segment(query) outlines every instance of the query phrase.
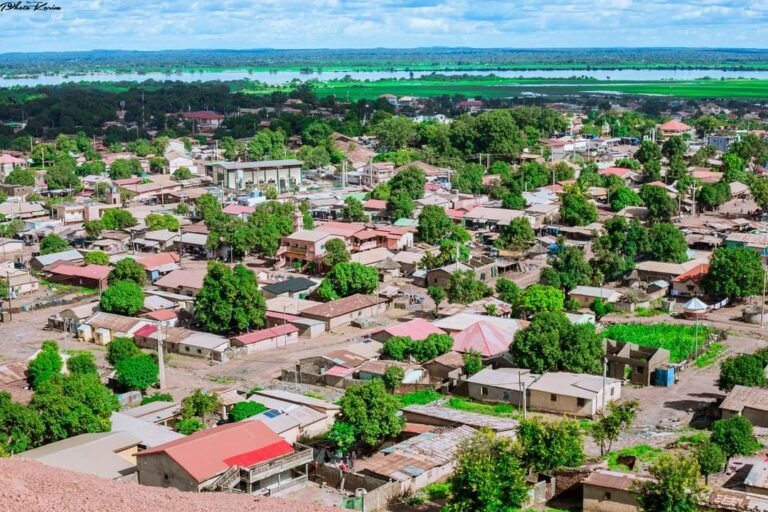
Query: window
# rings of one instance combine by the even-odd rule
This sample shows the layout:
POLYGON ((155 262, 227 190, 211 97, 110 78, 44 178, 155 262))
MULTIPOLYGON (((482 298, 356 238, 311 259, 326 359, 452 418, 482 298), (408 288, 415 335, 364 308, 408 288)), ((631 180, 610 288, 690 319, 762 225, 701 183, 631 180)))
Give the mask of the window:
POLYGON ((185 351, 189 352, 190 350, 191 349, 187 346, 185 346, 185 351))
POLYGON ((604 500, 609 501, 611 500, 611 492, 604 492, 604 500))
POLYGON ((615 389, 613 386, 610 391, 610 396, 613 397, 615 393, 615 389))
POLYGON ((198 354, 202 354, 202 350, 198 348, 197 351, 198 354))
POLYGON ((480 389, 480 395, 483 396, 488 396, 488 388, 484 386, 481 386, 480 389))
POLYGON ((644 372, 644 368, 643 366, 640 366, 636 367, 636 373, 641 374, 645 373, 644 372))
POLYGON ((550 400, 553 402, 557 402, 557 395, 555 394, 551 394, 550 396, 550 400))
POLYGON ((586 405, 587 401, 586 399, 582 398, 577 398, 577 405, 578 407, 582 407, 586 405))

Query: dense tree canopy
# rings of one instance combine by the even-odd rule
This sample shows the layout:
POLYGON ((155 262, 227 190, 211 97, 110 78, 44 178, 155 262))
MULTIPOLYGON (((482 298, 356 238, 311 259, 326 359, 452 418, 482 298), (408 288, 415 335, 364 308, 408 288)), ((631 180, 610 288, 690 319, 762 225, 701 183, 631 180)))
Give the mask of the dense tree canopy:
POLYGON ((209 261, 207 274, 203 282, 203 286, 195 301, 195 319, 200 326, 208 332, 225 334, 242 332, 257 329, 263 326, 265 322, 266 303, 258 288, 254 272, 238 263, 233 269, 223 263, 215 261, 209 261))
POLYGON ((317 289, 316 293, 321 299, 326 301, 337 300, 341 298, 360 293, 363 294, 372 294, 376 289, 379 278, 379 273, 377 269, 353 262, 345 262, 336 264, 326 276, 317 289))
POLYGON ((707 292, 719 296, 725 296, 731 299, 740 299, 759 294, 763 284, 764 274, 759 254, 750 248, 716 248, 711 255, 709 272, 703 278, 702 285, 707 292))
POLYGON ((349 388, 339 401, 341 416, 338 421, 348 424, 353 430, 358 441, 370 446, 375 446, 385 440, 394 437, 402 431, 403 421, 397 415, 401 404, 396 397, 388 393, 383 382, 379 379, 375 379, 362 385, 349 388))
POLYGON ((144 306, 144 294, 142 288, 133 281, 127 280, 114 282, 102 294, 100 304, 101 311, 122 315, 133 316, 144 306))

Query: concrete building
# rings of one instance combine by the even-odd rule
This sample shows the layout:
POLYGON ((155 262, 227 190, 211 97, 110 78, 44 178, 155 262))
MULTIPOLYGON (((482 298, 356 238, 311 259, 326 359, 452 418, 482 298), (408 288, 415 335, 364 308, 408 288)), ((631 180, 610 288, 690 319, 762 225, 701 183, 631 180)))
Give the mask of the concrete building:
POLYGON ((737 384, 728 394, 721 404, 720 409, 722 418, 728 418, 736 416, 744 416, 755 426, 764 428, 768 428, 768 389, 764 388, 742 386, 737 384))
POLYGON ((498 435, 509 437, 515 437, 519 424, 516 420, 509 418, 490 416, 482 414, 458 410, 434 404, 414 405, 406 406, 402 410, 407 422, 422 425, 459 427, 463 425, 479 429, 489 429, 498 435))
POLYGON ((478 256, 462 262, 449 264, 435 269, 429 270, 426 277, 426 283, 428 287, 433 286, 444 288, 448 288, 453 274, 460 271, 472 271, 477 279, 484 282, 494 279, 498 273, 498 267, 495 259, 485 256, 478 256))
POLYGON ((559 414, 584 417, 592 417, 609 402, 621 399, 621 380, 607 378, 605 380, 600 376, 562 372, 544 373, 533 383, 529 386, 528 405, 530 409, 559 414))
POLYGON ((267 299, 272 299, 278 297, 296 297, 303 299, 310 295, 319 284, 319 283, 309 279, 300 277, 291 278, 278 282, 266 285, 261 288, 262 295, 267 299))
POLYGON ((597 470, 592 473, 582 482, 583 488, 583 496, 582 511, 587 512, 636 512, 640 510, 637 499, 638 495, 636 488, 639 479, 635 474, 604 470, 597 470))
POLYGON ((702 263, 673 279, 672 280, 672 296, 691 297, 704 296, 704 291, 701 285, 702 279, 709 271, 709 263, 702 263))
POLYGON ((118 480, 125 479, 136 472, 135 456, 138 451, 139 439, 125 432, 105 432, 101 433, 86 433, 20 453, 18 457, 37 461, 43 464, 65 470, 88 474, 107 479, 118 480))
POLYGON ((299 342, 299 329, 291 324, 287 323, 270 328, 254 331, 238 336, 231 338, 230 342, 232 347, 243 347, 246 351, 249 354, 259 351, 282 347, 299 342))
POLYGON ((244 421, 198 432, 178 440, 155 447, 137 454, 139 484, 160 487, 171 487, 188 492, 235 490, 251 494, 267 495, 290 488, 296 488, 307 484, 308 464, 313 460, 312 449, 298 444, 291 445, 271 430, 261 421, 244 421))
POLYGON ((514 405, 522 409, 523 405, 523 392, 541 376, 531 373, 530 370, 517 368, 502 368, 496 369, 486 368, 467 379, 467 389, 469 397, 477 401, 493 403, 505 403, 514 405))
POLYGON ((254 188, 263 188, 269 185, 274 186, 280 194, 296 188, 302 186, 302 162, 294 159, 273 160, 254 162, 213 162, 205 164, 205 173, 213 180, 213 185, 233 190, 246 190, 254 188))
POLYGON ((307 309, 302 312, 300 316, 325 322, 327 331, 335 328, 351 324, 354 321, 358 321, 373 318, 385 312, 387 307, 386 303, 382 301, 377 297, 360 294, 357 294, 337 300, 325 303, 307 309))
POLYGON ((606 343, 606 357, 608 361, 607 375, 614 379, 625 379, 629 370, 629 379, 632 384, 643 386, 649 386, 653 384, 653 375, 657 369, 669 367, 670 355, 668 350, 661 348, 642 347, 631 343, 623 343, 608 339, 606 343))
POLYGON ((192 269, 190 270, 184 269, 182 270, 175 270, 160 278, 153 283, 159 289, 167 292, 171 292, 195 298, 202 288, 204 279, 207 274, 207 269, 192 269))
POLYGON ((572 299, 578 302, 582 308, 589 308, 598 298, 605 304, 618 302, 621 297, 621 293, 613 289, 604 287, 578 286, 567 295, 572 299))

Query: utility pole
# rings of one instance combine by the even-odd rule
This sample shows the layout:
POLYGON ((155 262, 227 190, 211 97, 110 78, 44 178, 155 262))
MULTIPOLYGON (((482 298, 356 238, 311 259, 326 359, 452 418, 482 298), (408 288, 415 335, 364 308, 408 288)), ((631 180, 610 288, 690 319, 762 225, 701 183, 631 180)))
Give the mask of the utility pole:
POLYGON ((521 372, 518 372, 518 382, 521 395, 523 418, 526 419, 527 393, 527 388, 523 385, 522 380, 521 372))
POLYGON ((9 321, 13 321, 12 312, 12 290, 10 278, 10 270, 8 270, 6 275, 7 281, 8 287, 7 285, 8 291, 8 298, 9 312, 8 310, 9 316, 9 321))
POLYGON ((765 308, 766 296, 766 279, 768 279, 768 274, 766 274, 766 270, 764 267, 763 272, 764 274, 762 294, 761 311, 760 327, 762 328, 764 325, 765 308))
POLYGON ((607 365, 608 361, 607 357, 603 357, 603 369, 602 386, 603 390, 602 409, 602 414, 605 414, 606 405, 607 397, 607 388, 606 390, 607 382, 607 365))
POLYGON ((159 385, 160 389, 165 389, 166 387, 165 369, 164 362, 164 350, 162 336, 162 324, 158 321, 157 328, 158 335, 157 340, 158 363, 159 371, 159 385))

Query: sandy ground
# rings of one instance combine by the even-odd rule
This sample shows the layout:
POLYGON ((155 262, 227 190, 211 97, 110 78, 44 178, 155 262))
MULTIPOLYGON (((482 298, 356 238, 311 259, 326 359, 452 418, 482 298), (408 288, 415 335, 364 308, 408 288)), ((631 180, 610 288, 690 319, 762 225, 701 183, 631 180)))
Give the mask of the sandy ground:
POLYGON ((327 512, 341 509, 318 504, 309 505, 305 502, 273 497, 259 498, 243 494, 211 493, 186 493, 175 490, 141 486, 134 483, 122 483, 62 470, 17 458, 0 460, 0 512, 102 512, 108 510, 112 512, 127 512, 157 510, 169 512, 304 512, 308 510, 327 512))

